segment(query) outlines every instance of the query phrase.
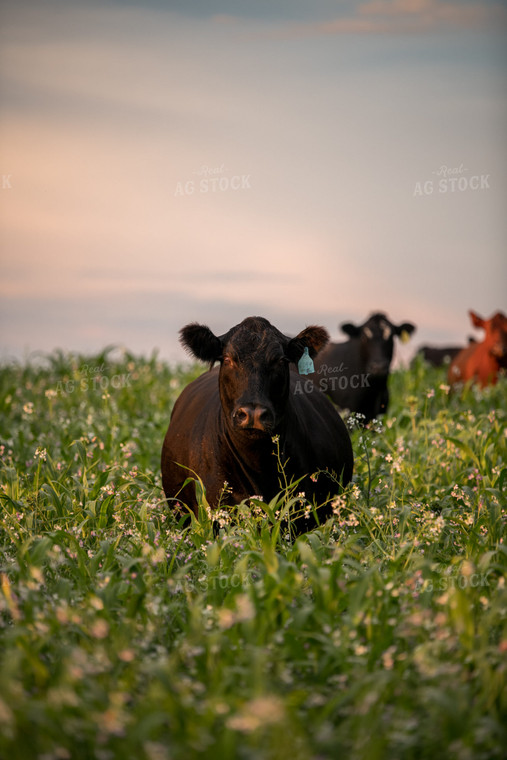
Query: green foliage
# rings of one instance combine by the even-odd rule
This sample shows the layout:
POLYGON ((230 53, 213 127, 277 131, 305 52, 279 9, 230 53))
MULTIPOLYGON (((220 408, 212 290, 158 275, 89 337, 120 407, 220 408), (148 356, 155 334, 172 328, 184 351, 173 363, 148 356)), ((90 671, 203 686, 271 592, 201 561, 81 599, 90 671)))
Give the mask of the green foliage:
POLYGON ((160 449, 175 398, 201 368, 171 368, 156 358, 141 359, 107 349, 95 358, 57 353, 34 363, 4 366, 0 371, 0 756, 16 760, 112 759, 153 760, 219 757, 262 760, 351 757, 358 760, 440 758, 466 760, 503 758, 507 743, 505 525, 507 478, 506 381, 483 391, 468 387, 462 395, 449 393, 444 374, 420 363, 392 374, 390 415, 365 429, 351 419, 355 461, 354 481, 333 502, 333 518, 297 539, 290 530, 290 508, 305 510, 304 498, 280 471, 281 495, 267 505, 257 496, 231 510, 225 490, 220 511, 211 515, 202 487, 200 515, 187 523, 164 502, 159 475, 160 449))

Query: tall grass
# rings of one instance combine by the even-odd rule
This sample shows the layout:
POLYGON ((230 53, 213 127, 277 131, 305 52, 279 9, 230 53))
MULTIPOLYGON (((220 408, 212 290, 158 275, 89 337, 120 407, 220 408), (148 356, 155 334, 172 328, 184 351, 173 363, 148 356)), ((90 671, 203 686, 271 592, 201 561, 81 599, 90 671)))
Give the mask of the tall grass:
POLYGON ((227 758, 319 759, 438 758, 465 760, 504 758, 507 744, 505 529, 507 476, 506 381, 491 389, 449 393, 444 375, 421 364, 392 374, 390 414, 366 429, 351 421, 356 473, 351 484, 333 503, 334 516, 325 524, 296 539, 286 527, 284 508, 296 496, 288 489, 269 505, 258 498, 211 516, 203 494, 199 517, 188 525, 164 503, 159 474, 160 449, 174 399, 201 368, 171 368, 154 356, 145 360, 108 350, 93 358, 55 352, 35 363, 5 365, 0 372, 0 756, 11 760, 227 758))

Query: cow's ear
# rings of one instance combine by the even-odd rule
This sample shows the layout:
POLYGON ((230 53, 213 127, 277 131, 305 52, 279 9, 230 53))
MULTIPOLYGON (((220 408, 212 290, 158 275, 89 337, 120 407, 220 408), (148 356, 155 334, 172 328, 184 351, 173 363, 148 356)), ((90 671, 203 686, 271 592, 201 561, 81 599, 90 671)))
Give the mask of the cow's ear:
POLYGON ((361 327, 356 326, 351 323, 344 323, 339 327, 343 332, 351 337, 359 337, 361 333, 361 327))
POLYGON ((473 325, 478 328, 484 328, 484 319, 481 317, 475 312, 471 310, 470 309, 469 314, 470 318, 473 325))
POLYGON ((196 323, 192 323, 180 329, 180 342, 194 357, 211 364, 220 359, 223 351, 223 345, 221 340, 213 334, 207 326, 196 323))
POLYGON ((414 324, 406 322, 401 324, 398 326, 393 326, 394 333, 399 336, 402 342, 405 342, 409 340, 412 333, 416 330, 416 326, 414 324))
POLYGON ((301 357, 305 348, 308 348, 310 357, 314 358, 319 352, 329 341, 330 337, 328 332, 324 327, 318 326, 309 326, 302 331, 294 338, 288 342, 286 350, 286 355, 292 363, 297 363, 301 357))

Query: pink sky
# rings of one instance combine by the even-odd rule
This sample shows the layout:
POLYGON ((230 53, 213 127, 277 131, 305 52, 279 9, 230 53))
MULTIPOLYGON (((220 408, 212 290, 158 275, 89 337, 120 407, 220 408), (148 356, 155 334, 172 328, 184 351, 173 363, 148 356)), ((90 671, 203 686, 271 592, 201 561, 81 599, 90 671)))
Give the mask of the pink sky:
POLYGON ((324 1, 296 14, 288 2, 279 5, 277 14, 251 16, 243 3, 177 4, 179 13, 155 2, 135 5, 43 2, 9 3, 3 13, 1 56, 0 170, 4 179, 1 193, 0 350, 3 356, 57 348, 93 352, 115 342, 145 355, 157 347, 164 357, 183 358, 175 334, 184 323, 198 319, 219 333, 250 314, 265 315, 289 333, 315 321, 326 325, 336 340, 338 321, 362 321, 370 311, 385 310, 394 321, 410 320, 419 325, 411 349, 422 342, 464 341, 471 332, 466 311, 471 307, 487 316, 497 309, 507 309, 507 224, 505 210, 507 195, 505 68, 505 8, 499 3, 457 3, 428 0, 347 3, 338 18, 324 1))

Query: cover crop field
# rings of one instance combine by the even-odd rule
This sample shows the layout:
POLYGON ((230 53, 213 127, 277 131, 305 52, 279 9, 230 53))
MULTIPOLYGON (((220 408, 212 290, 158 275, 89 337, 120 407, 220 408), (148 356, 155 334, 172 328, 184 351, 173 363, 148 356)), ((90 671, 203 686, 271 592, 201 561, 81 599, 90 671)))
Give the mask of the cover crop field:
POLYGON ((185 760, 195 758, 262 760, 404 759, 503 760, 507 743, 507 612, 505 520, 507 495, 506 378, 494 388, 449 394, 444 372, 419 364, 391 375, 391 408, 381 423, 351 429, 356 464, 353 482, 334 502, 334 517, 317 529, 295 539, 284 517, 289 507, 300 503, 297 487, 282 489, 276 503, 264 504, 257 496, 233 512, 223 507, 213 524, 203 497, 200 518, 185 526, 164 501, 160 478, 160 451, 174 401, 185 384, 202 372, 203 367, 171 367, 154 357, 146 359, 108 350, 94 357, 57 353, 26 364, 4 364, 0 371, 0 757, 10 760, 185 760))

